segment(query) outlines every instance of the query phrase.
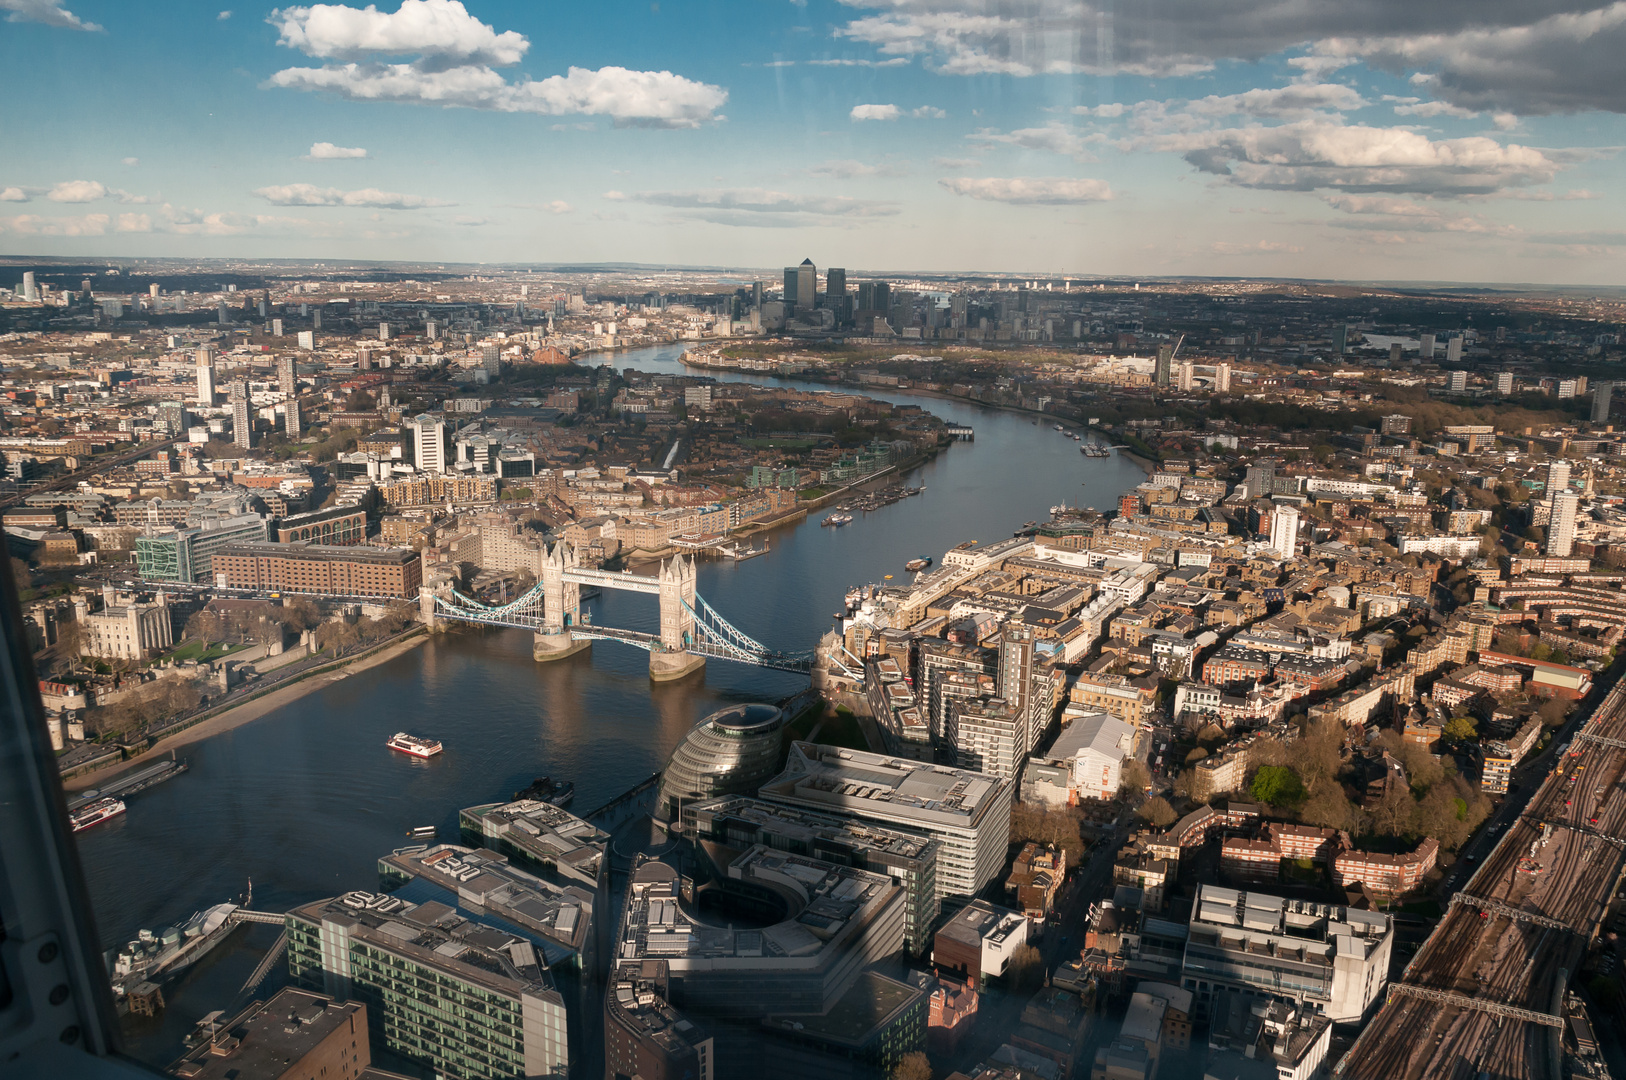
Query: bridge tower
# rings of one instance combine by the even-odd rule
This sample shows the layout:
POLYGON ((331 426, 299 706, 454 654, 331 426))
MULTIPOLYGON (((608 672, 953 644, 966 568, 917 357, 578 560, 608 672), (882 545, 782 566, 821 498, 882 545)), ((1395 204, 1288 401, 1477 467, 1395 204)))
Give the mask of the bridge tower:
POLYGON ((578 567, 578 557, 573 547, 561 541, 543 555, 541 580, 543 628, 534 635, 533 658, 539 661, 561 659, 591 647, 590 640, 573 640, 569 628, 580 623, 580 586, 565 580, 565 573, 578 567))
POLYGON ((687 652, 687 647, 693 641, 695 632, 696 570, 693 558, 685 559, 680 555, 662 563, 658 577, 662 652, 651 652, 650 677, 658 682, 681 678, 704 667, 705 657, 687 652))

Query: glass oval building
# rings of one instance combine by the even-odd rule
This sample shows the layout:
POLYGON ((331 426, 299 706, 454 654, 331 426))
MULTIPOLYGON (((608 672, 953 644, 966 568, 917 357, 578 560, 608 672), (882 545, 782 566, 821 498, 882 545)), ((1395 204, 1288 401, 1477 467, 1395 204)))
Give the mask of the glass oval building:
POLYGON ((724 795, 753 793, 776 774, 779 764, 784 716, 779 708, 765 704, 744 704, 717 711, 698 723, 675 750, 663 776, 654 816, 661 821, 676 821, 684 803, 724 795))

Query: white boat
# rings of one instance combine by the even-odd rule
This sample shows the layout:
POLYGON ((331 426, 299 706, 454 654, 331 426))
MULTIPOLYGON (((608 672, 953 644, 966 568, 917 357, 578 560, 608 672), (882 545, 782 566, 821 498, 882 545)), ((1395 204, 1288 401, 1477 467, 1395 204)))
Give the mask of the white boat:
POLYGON ((426 739, 403 732, 398 732, 387 741, 388 747, 416 757, 427 758, 440 754, 444 748, 439 741, 426 739))
POLYGON ((127 805, 119 799, 112 797, 105 797, 96 800, 70 813, 70 823, 73 832, 78 832, 125 813, 127 805))

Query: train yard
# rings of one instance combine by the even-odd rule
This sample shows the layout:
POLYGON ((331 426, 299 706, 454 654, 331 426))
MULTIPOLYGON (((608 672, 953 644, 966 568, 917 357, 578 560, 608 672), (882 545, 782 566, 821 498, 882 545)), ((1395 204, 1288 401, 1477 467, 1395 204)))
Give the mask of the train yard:
POLYGON ((1611 690, 1558 757, 1552 771, 1468 883, 1453 898, 1448 911, 1390 991, 1387 1001, 1334 1071, 1341 1080, 1441 1080, 1479 1077, 1560 1080, 1563 995, 1571 974, 1577 971, 1603 920, 1626 859, 1626 693, 1619 684, 1611 690))

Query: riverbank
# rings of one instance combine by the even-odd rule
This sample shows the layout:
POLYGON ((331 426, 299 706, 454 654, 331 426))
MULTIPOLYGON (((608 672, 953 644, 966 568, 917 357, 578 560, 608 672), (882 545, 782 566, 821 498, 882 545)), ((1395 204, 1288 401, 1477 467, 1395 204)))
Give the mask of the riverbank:
MULTIPOLYGON (((340 679, 390 661, 410 651, 429 639, 427 631, 415 633, 375 651, 320 667, 285 684, 246 699, 159 739, 139 754, 108 764, 135 765, 162 756, 170 751, 229 731, 258 719, 340 679)), ((102 769, 63 779, 64 790, 71 792, 95 786, 102 769)))

